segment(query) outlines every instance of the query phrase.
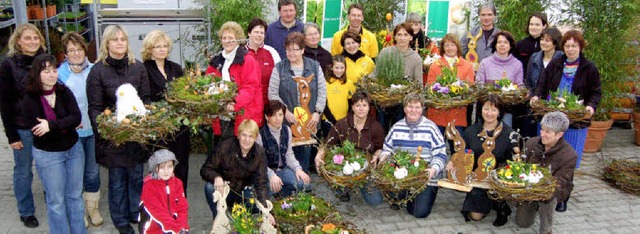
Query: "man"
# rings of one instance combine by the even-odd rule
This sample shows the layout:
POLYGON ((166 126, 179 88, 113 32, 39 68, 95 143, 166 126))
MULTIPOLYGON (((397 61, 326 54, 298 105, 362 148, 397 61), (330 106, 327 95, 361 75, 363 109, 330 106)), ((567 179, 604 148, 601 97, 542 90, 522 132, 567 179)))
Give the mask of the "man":
POLYGON ((360 50, 366 55, 373 59, 373 58, 377 57, 379 51, 378 48, 378 44, 376 39, 375 34, 365 29, 362 25, 364 18, 363 14, 364 10, 362 5, 358 3, 354 3, 349 6, 348 11, 348 15, 349 25, 345 28, 335 33, 333 37, 331 49, 331 54, 334 55, 342 54, 343 48, 340 43, 343 34, 348 30, 356 33, 361 36, 361 40, 360 50))
POLYGON ((474 70, 476 70, 483 59, 492 55, 491 44, 495 37, 495 35, 501 30, 495 26, 494 23, 496 15, 496 7, 491 3, 487 3, 480 6, 478 13, 480 20, 480 25, 475 27, 464 36, 461 37, 462 54, 464 58, 474 64, 474 70))
POLYGON ((279 19, 268 26, 266 33, 265 44, 270 46, 274 48, 278 53, 281 58, 286 58, 286 55, 284 42, 288 35, 292 32, 298 32, 302 33, 304 27, 303 23, 296 19, 296 6, 295 1, 291 0, 279 0, 278 5, 279 19))

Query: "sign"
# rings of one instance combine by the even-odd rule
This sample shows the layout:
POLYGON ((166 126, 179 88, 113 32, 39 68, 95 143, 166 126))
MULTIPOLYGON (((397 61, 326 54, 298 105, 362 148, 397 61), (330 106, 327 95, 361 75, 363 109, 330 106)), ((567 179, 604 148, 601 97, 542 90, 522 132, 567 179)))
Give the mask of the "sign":
POLYGON ((449 1, 439 1, 431 0, 428 5, 427 23, 428 27, 427 35, 432 38, 442 38, 448 31, 449 4, 449 1))

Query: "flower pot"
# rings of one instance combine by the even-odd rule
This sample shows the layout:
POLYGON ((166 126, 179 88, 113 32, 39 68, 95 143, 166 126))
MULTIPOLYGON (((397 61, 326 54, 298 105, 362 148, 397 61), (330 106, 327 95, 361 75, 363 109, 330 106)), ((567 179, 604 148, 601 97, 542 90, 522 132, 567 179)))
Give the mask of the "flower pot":
POLYGON ((28 5, 27 8, 27 15, 29 20, 35 19, 35 11, 38 7, 39 8, 41 7, 37 5, 28 5))
POLYGON ((56 5, 47 5, 46 10, 47 14, 47 18, 49 18, 55 16, 57 13, 56 5))
POLYGON ((591 121, 591 125, 588 129, 587 136, 586 138, 583 153, 592 153, 600 151, 602 147, 602 143, 606 136, 608 129, 613 125, 613 120, 612 119, 605 121, 591 121))
POLYGON ((32 15, 34 20, 40 20, 45 19, 45 15, 44 10, 42 7, 35 7, 37 8, 33 8, 33 13, 32 15))
POLYGON ((635 137, 634 141, 636 145, 640 145, 640 112, 636 112, 638 111, 632 113, 634 125, 635 137))

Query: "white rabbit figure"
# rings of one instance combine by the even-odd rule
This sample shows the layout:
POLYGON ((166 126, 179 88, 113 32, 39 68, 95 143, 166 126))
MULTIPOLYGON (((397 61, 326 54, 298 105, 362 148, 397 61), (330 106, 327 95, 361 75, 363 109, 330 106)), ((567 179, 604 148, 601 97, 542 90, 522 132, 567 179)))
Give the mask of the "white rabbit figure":
POLYGON ((222 194, 216 189, 213 194, 214 199, 213 199, 217 206, 217 214, 213 221, 212 228, 210 234, 224 234, 228 233, 231 229, 229 217, 227 215, 227 206, 226 199, 230 191, 229 185, 225 183, 222 194))
POLYGON ((408 174, 408 169, 407 171, 406 167, 401 167, 403 168, 396 168, 394 171, 394 177, 397 179, 401 179, 405 178, 408 174))
POLYGON ((266 200, 266 209, 260 202, 256 202, 256 204, 262 215, 262 220, 263 220, 261 225, 260 228, 261 233, 266 234, 276 234, 277 232, 276 228, 272 226, 268 218, 273 207, 273 205, 270 200, 266 200))
POLYGON ((115 94, 117 99, 116 104, 116 111, 117 121, 119 122, 126 118, 127 115, 135 114, 136 115, 142 116, 146 115, 147 111, 142 101, 138 95, 137 91, 130 83, 126 83, 119 86, 115 94))

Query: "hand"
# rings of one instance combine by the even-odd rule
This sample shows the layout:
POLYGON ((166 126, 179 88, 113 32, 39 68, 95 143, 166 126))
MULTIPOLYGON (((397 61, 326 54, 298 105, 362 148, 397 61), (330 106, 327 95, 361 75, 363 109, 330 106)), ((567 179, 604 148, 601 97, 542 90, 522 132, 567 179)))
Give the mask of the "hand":
POLYGON ((319 148, 314 160, 315 161, 316 169, 320 169, 319 168, 320 165, 324 165, 325 163, 323 159, 324 154, 325 152, 324 148, 320 147, 319 148))
POLYGON ((310 182, 310 177, 301 169, 297 169, 295 173, 297 180, 301 180, 305 183, 303 184, 309 184, 310 182))
POLYGON ((530 105, 531 105, 537 101, 538 101, 539 97, 538 96, 534 96, 532 97, 531 97, 530 101, 530 105))
POLYGON ((374 169, 378 167, 377 166, 386 160, 386 155, 382 155, 381 153, 376 152, 372 157, 372 158, 369 163, 373 165, 374 169))
POLYGON ((36 120, 40 122, 40 123, 33 127, 31 130, 32 131, 34 135, 39 137, 42 136, 50 131, 48 121, 45 119, 36 118, 38 119, 36 120))
POLYGON ((229 112, 234 112, 235 110, 234 103, 228 103, 226 106, 226 111, 229 112))
POLYGON ((453 168, 453 163, 450 161, 449 161, 446 166, 446 170, 450 172, 454 172, 455 170, 454 166, 453 168))
POLYGON ((23 145, 21 141, 16 141, 18 142, 11 143, 10 146, 12 149, 17 150, 21 150, 23 147, 23 145))
POLYGON ((285 118, 287 121, 288 122, 294 124, 296 122, 295 117, 291 112, 287 110, 285 114, 285 118))
POLYGON ((430 180, 435 176, 436 172, 437 171, 433 168, 428 168, 424 170, 426 171, 424 172, 428 172, 429 174, 429 180, 430 180))
POLYGON ((320 114, 316 112, 315 111, 312 115, 312 116, 307 125, 307 128, 312 129, 316 129, 316 127, 320 119, 320 114))
POLYGON ((76 127, 76 130, 83 128, 82 122, 80 125, 76 127))
POLYGON ((274 215, 268 214, 267 217, 272 226, 275 226, 276 224, 275 218, 272 216, 274 215))
POLYGON ((269 178, 270 187, 272 192, 276 193, 281 191, 283 184, 282 180, 276 175, 273 175, 273 176, 269 178))
POLYGON ((223 194, 224 184, 224 180, 220 177, 216 177, 214 181, 214 189, 218 191, 222 194, 223 194))
POLYGON ((585 108, 587 112, 587 117, 591 117, 594 113, 594 109, 590 106, 586 106, 586 108, 585 108))

